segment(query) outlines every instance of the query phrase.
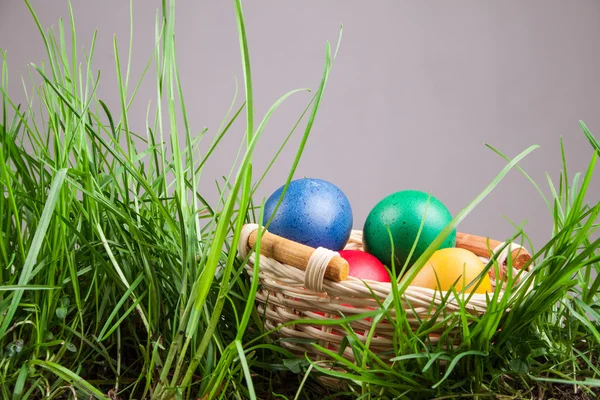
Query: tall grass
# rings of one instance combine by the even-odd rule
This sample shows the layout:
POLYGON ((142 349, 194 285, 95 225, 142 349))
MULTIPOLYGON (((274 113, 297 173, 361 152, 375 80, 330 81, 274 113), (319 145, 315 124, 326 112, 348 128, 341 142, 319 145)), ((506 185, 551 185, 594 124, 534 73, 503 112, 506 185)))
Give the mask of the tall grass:
MULTIPOLYGON (((598 385, 599 241, 590 239, 597 229, 598 204, 590 206, 584 202, 596 161, 595 154, 586 173, 569 180, 566 165, 557 185, 548 179, 553 198, 546 200, 554 222, 551 240, 534 256, 533 270, 524 280, 534 290, 524 291, 522 286, 491 296, 489 312, 477 317, 462 311, 448 316, 432 309, 433 318, 414 333, 405 322, 400 301, 409 281, 399 282, 389 299, 369 315, 378 323, 394 309, 396 334, 391 365, 368 349, 374 330, 363 344, 342 317, 337 321, 347 328, 347 344, 358 358, 354 365, 331 351, 328 358, 347 373, 290 354, 266 332, 253 304, 258 280, 250 282, 235 251, 243 224, 262 220, 262 201, 254 195, 272 164, 258 175, 252 168, 253 151, 274 112, 289 97, 305 89, 283 94, 259 122, 255 120, 250 56, 241 1, 234 0, 243 72, 244 100, 233 99, 218 130, 208 139, 208 132, 194 129, 186 115, 184 85, 178 73, 175 38, 175 2, 164 0, 157 13, 153 54, 137 83, 131 81, 132 38, 125 56, 115 38, 114 55, 120 105, 112 110, 96 95, 102 75, 93 68, 96 36, 80 55, 72 8, 67 22, 60 20, 57 32, 45 29, 26 0, 46 49, 43 63, 31 64, 24 82, 26 104, 15 104, 7 92, 9 75, 4 54, 0 84, 2 115, 0 122, 0 208, 1 214, 0 267, 0 392, 4 398, 250 398, 433 398, 503 394, 518 399, 575 389, 589 394, 598 385), (245 136, 222 185, 219 199, 211 205, 204 197, 203 167, 235 121, 245 117, 245 136), (135 131, 128 117, 142 80, 155 78, 156 105, 149 107, 144 132, 135 131), (321 387, 316 378, 323 375, 337 377, 347 385, 338 391, 321 387), (447 328, 438 344, 428 341, 428 332, 442 324, 447 328), (211 140, 206 152, 200 152, 200 143, 211 140)), ((281 146, 301 127, 302 137, 286 181, 286 188, 293 177, 318 112, 336 52, 326 45, 322 80, 281 146)), ((509 163, 437 239, 439 243, 482 200, 535 145, 511 160, 493 149, 509 163)), ((417 273, 433 250, 433 245, 409 270, 409 277, 417 273)), ((583 130, 596 152, 600 145, 582 123, 583 130)), ((527 240, 524 232, 517 231, 513 239, 527 240)))
MULTIPOLYGON (((176 395, 203 396, 217 392, 227 375, 237 380, 229 384, 253 397, 251 383, 241 384, 249 375, 238 370, 239 360, 247 355, 240 345, 250 321, 256 326, 259 318, 247 298, 253 295, 234 251, 243 223, 254 220, 252 158, 254 148, 276 107, 297 90, 284 95, 272 106, 258 126, 254 128, 250 66, 240 1, 235 2, 243 58, 246 98, 243 105, 225 119, 204 155, 198 150, 206 132, 195 132, 187 120, 183 87, 177 68, 174 34, 174 2, 164 2, 156 18, 155 51, 144 72, 143 80, 154 63, 156 80, 156 106, 150 110, 145 132, 132 131, 127 115, 141 82, 130 83, 131 39, 126 67, 116 38, 113 44, 121 110, 114 114, 96 94, 101 75, 93 67, 96 33, 82 58, 77 52, 75 23, 72 10, 67 24, 59 22, 59 34, 43 29, 32 7, 27 3, 47 50, 46 59, 40 66, 32 65, 26 107, 14 104, 6 92, 8 76, 5 58, 2 71, 2 193, 0 205, 3 214, 0 307, 0 339, 3 350, 0 382, 5 398, 19 385, 27 389, 27 396, 60 396, 72 390, 102 398, 110 388, 116 393, 130 393, 135 397, 170 398, 176 395), (240 160, 233 160, 217 204, 207 204, 199 190, 203 166, 234 122, 243 112, 247 118, 245 141, 240 160), (71 47, 67 45, 65 29, 71 29, 71 47)), ((328 63, 303 137, 308 136, 329 71, 328 63)))

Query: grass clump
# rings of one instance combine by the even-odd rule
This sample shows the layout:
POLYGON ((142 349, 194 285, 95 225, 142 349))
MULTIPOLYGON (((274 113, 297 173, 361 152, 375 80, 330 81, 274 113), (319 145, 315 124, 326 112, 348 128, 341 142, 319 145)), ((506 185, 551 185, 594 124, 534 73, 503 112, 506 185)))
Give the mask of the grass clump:
MULTIPOLYGON (((155 51, 142 77, 155 65, 157 101, 149 110, 145 132, 134 132, 127 115, 140 84, 129 83, 130 67, 122 65, 118 42, 114 41, 115 66, 118 77, 120 105, 118 112, 111 111, 97 95, 101 72, 92 70, 96 36, 82 58, 78 60, 74 14, 65 26, 61 19, 58 33, 44 30, 28 2, 47 50, 47 60, 40 66, 30 66, 31 87, 25 106, 14 104, 6 92, 8 76, 5 58, 2 71, 2 123, 0 127, 2 176, 2 217, 0 315, 1 372, 0 383, 5 398, 16 392, 31 397, 59 397, 70 391, 102 398, 110 391, 121 396, 171 398, 176 395, 203 396, 217 393, 226 375, 239 377, 234 386, 248 395, 251 389, 248 372, 237 369, 246 353, 240 345, 251 320, 256 327, 257 314, 245 301, 251 296, 249 282, 241 277, 241 266, 234 249, 243 223, 254 220, 256 208, 251 202, 253 150, 272 113, 293 91, 278 100, 257 127, 253 126, 252 94, 249 61, 245 61, 246 101, 235 110, 236 98, 205 155, 197 150, 206 133, 194 133, 187 120, 183 87, 177 71, 174 37, 174 2, 165 2, 157 14, 155 51), (233 160, 217 204, 208 204, 198 190, 203 167, 216 146, 243 112, 247 115, 247 128, 239 159, 233 160), (70 28, 73 46, 68 48, 65 33, 70 28)), ((242 49, 246 48, 241 7, 236 1, 242 49)), ((314 120, 316 106, 309 120, 314 120)))
MULTIPOLYGON (((47 52, 41 65, 31 65, 25 84, 26 104, 15 104, 7 92, 9 78, 6 59, 2 58, 0 140, 0 392, 3 398, 257 398, 431 398, 476 397, 539 398, 543 396, 593 398, 599 385, 599 240, 594 240, 600 204, 587 204, 585 200, 597 157, 595 152, 587 171, 570 179, 563 157, 564 170, 557 184, 548 179, 553 198, 545 200, 555 225, 549 242, 533 256, 532 271, 521 286, 491 298, 488 313, 477 317, 464 311, 448 315, 438 313, 414 333, 404 321, 400 300, 408 281, 404 281, 371 317, 381 321, 392 308, 396 313, 393 363, 384 363, 346 324, 348 344, 358 359, 355 365, 330 352, 330 358, 349 371, 342 374, 287 352, 264 329, 253 302, 258 286, 248 280, 235 250, 243 224, 262 220, 262 204, 253 195, 272 164, 258 177, 252 167, 253 151, 272 114, 295 90, 277 100, 258 124, 254 119, 251 65, 241 2, 234 1, 244 76, 244 101, 239 105, 236 97, 204 154, 198 148, 209 132, 193 130, 186 115, 184 88, 178 73, 174 32, 174 2, 164 0, 156 16, 155 50, 141 77, 146 80, 154 70, 156 86, 155 105, 149 107, 145 131, 134 131, 127 115, 142 82, 130 82, 131 39, 126 66, 115 38, 114 51, 121 107, 111 110, 97 95, 101 74, 93 68, 96 33, 83 54, 79 54, 73 11, 65 24, 61 19, 57 32, 44 30, 28 2, 47 52), (219 201, 209 205, 202 191, 202 168, 235 121, 246 116, 244 141, 221 185, 219 201), (347 385, 339 390, 324 388, 315 378, 325 375, 338 378, 347 385), (448 326, 439 343, 428 342, 426 335, 437 323, 448 326)), ((292 179, 318 111, 334 57, 327 44, 322 81, 290 133, 303 123, 302 138, 286 182, 292 179)), ((480 195, 454 219, 438 240, 442 240, 533 147, 511 160, 496 150, 509 163, 480 195)), ((600 145, 582 122, 582 130, 597 153, 600 145)), ((417 260, 413 274, 425 261, 431 250, 417 260)), ((519 229, 512 240, 528 238, 519 229)))

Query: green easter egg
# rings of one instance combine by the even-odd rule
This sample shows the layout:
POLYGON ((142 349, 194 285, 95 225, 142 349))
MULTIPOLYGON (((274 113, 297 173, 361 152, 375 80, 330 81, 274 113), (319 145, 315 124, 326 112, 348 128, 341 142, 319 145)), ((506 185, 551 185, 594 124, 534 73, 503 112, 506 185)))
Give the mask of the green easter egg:
MULTIPOLYGON (((424 192, 413 190, 407 190, 394 193, 386 197, 376 204, 369 214, 365 222, 363 230, 363 249, 378 258, 382 263, 391 268, 392 249, 388 227, 393 239, 396 271, 400 271, 408 259, 410 251, 419 235, 417 244, 413 253, 410 258, 409 266, 413 264, 452 220, 452 216, 446 207, 436 198, 424 192), (419 229, 424 218, 423 228, 419 234, 419 229)), ((456 245, 456 230, 453 230, 438 249, 452 247, 456 245)))

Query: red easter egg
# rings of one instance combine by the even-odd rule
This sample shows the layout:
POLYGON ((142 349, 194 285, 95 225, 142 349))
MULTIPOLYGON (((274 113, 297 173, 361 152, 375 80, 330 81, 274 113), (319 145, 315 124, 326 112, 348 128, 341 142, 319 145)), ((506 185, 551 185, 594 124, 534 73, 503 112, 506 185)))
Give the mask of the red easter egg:
POLYGON ((375 256, 360 250, 342 250, 337 253, 349 263, 349 275, 359 279, 383 282, 390 282, 390 277, 389 273, 385 267, 375 256))

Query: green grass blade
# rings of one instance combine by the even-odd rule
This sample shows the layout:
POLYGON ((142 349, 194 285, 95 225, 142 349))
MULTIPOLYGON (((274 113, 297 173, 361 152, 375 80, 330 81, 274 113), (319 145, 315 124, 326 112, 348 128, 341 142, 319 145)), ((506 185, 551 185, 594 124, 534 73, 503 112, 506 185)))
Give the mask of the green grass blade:
POLYGON ((89 395, 99 400, 104 400, 109 398, 84 379, 72 371, 60 365, 50 361, 32 360, 29 365, 35 366, 39 366, 51 372, 61 379, 65 381, 89 395))
POLYGON ((23 291, 48 290, 60 289, 60 286, 37 285, 31 284, 27 284, 23 285, 0 285, 0 292, 9 291, 14 291, 19 290, 23 291))
POLYGON ((466 351, 461 353, 457 356, 453 358, 446 371, 443 377, 435 384, 431 387, 434 389, 438 387, 449 377, 460 360, 465 357, 470 356, 477 356, 484 357, 488 354, 478 351, 466 351))
POLYGON ((580 122, 580 126, 584 134, 588 140, 590 144, 597 153, 600 154, 600 142, 595 138, 586 125, 583 121, 578 121, 580 122))
POLYGON ((106 317, 105 323, 98 335, 99 341, 103 341, 105 338, 105 334, 108 329, 110 324, 125 302, 129 298, 133 292, 142 281, 144 277, 143 275, 140 275, 131 285, 121 297, 119 301, 114 307, 107 319, 106 317))
POLYGON ((143 299, 148 292, 147 291, 141 294, 138 298, 137 297, 131 305, 115 323, 111 328, 110 326, 105 334, 104 332, 104 336, 99 337, 98 340, 99 342, 103 341, 117 329, 118 329, 121 324, 131 313, 134 309, 138 307, 139 304, 143 299))
POLYGON ((237 24, 238 26, 240 47, 242 60, 246 97, 246 114, 247 118, 246 125, 246 132, 248 147, 254 135, 253 113, 254 115, 252 81, 251 74, 251 70, 245 24, 242 9, 241 0, 235 0, 235 7, 237 24))
MULTIPOLYGON (((19 277, 18 285, 23 286, 28 284, 33 270, 37 261, 37 258, 40 251, 53 214, 58 202, 61 189, 67 173, 67 169, 61 169, 56 174, 52 182, 40 220, 31 244, 24 264, 19 277)), ((0 338, 3 338, 9 325, 11 324, 12 320, 23 294, 24 290, 15 291, 10 305, 3 318, 0 327, 0 338)))
POLYGON ((24 389, 28 374, 28 368, 27 364, 23 364, 20 370, 13 390, 13 394, 12 399, 15 400, 19 400, 22 398, 24 389))
POLYGON ((240 340, 235 340, 235 344, 242 367, 246 381, 247 387, 250 397, 250 399, 255 400, 257 399, 254 388, 252 377, 247 361, 242 345, 240 340))

